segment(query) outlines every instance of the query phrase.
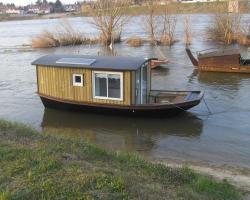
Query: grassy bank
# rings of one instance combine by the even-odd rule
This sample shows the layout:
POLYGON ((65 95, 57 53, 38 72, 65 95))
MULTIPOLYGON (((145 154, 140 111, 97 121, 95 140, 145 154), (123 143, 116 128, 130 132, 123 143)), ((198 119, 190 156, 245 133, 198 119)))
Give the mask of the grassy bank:
MULTIPOLYGON (((227 4, 224 2, 220 2, 215 4, 214 2, 210 3, 203 3, 197 2, 199 3, 172 3, 166 6, 167 5, 155 5, 154 7, 155 13, 159 14, 159 15, 164 13, 167 6, 167 8, 173 13, 181 14, 185 14, 206 13, 215 13, 216 11, 216 6, 217 4, 226 6, 225 7, 225 12, 227 4)), ((125 9, 124 13, 128 14, 129 15, 141 15, 148 14, 149 10, 148 6, 133 6, 135 7, 130 7, 125 9)))
POLYGON ((0 22, 3 21, 20 21, 27 20, 44 19, 55 19, 60 18, 71 17, 80 16, 80 14, 78 13, 51 13, 53 14, 43 15, 16 15, 4 14, 0 14, 0 22))
MULTIPOLYGON (((172 3, 168 5, 155 5, 154 8, 155 12, 159 15, 164 13, 167 7, 172 13, 183 14, 198 14, 202 13, 206 14, 219 12, 218 11, 218 6, 222 8, 220 12, 228 12, 228 2, 224 1, 219 2, 219 1, 215 2, 207 2, 187 3, 172 3)), ((125 15, 130 15, 132 16, 149 14, 149 7, 144 5, 145 6, 132 6, 124 8, 123 13, 125 15)), ((239 3, 239 12, 242 13, 248 13, 249 9, 247 5, 247 2, 241 1, 239 3)), ((86 13, 81 13, 81 15, 86 16, 91 16, 92 12, 90 11, 89 13, 85 12, 86 13)))
POLYGON ((226 182, 218 182, 210 178, 196 174, 187 168, 178 169, 174 168, 169 168, 159 164, 153 164, 137 156, 105 151, 95 146, 88 144, 83 141, 51 136, 45 133, 42 134, 24 126, 0 120, 0 200, 11 199, 200 199, 230 199, 234 200, 241 199, 241 192, 226 182))
POLYGON ((0 22, 3 21, 9 21, 24 20, 29 20, 36 19, 39 17, 31 16, 33 17, 29 16, 21 16, 15 15, 11 16, 13 15, 4 14, 0 14, 0 22))

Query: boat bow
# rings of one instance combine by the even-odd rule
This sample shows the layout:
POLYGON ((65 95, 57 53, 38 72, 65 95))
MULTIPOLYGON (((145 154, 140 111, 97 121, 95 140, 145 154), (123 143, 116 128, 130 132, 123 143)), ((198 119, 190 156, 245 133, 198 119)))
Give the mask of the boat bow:
POLYGON ((189 48, 186 48, 186 50, 187 54, 190 59, 190 60, 194 66, 198 67, 198 61, 194 56, 189 48))

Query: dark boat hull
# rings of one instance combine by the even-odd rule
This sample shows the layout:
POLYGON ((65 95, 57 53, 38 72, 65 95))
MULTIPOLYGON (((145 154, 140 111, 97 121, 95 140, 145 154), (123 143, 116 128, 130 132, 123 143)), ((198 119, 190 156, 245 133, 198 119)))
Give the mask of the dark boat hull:
POLYGON ((189 109, 199 104, 201 99, 198 99, 193 101, 181 103, 175 105, 171 105, 145 106, 121 106, 97 104, 85 104, 76 102, 66 101, 44 96, 40 96, 41 99, 45 107, 49 108, 69 110, 71 111, 84 112, 91 112, 104 114, 133 116, 152 117, 169 117, 177 115, 184 112, 189 109))

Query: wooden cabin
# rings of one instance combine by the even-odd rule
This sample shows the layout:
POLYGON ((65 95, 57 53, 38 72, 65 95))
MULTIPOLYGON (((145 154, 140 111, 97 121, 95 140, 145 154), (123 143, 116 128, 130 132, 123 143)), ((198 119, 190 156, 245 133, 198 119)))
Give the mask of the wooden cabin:
MULTIPOLYGON (((112 113, 116 112, 129 113, 144 113, 148 111, 155 112, 166 109, 166 105, 178 103, 186 101, 187 92, 175 92, 155 91, 151 91, 151 69, 149 64, 151 59, 120 56, 115 57, 107 56, 91 56, 69 55, 47 55, 36 60, 31 64, 36 65, 37 77, 38 93, 46 107, 64 108, 78 110, 83 110, 108 111, 112 113), (164 98, 169 100, 163 103, 164 98)), ((199 96, 201 92, 195 92, 199 95, 195 95, 189 100, 196 100, 196 104, 199 96)), ((190 104, 184 108, 190 108, 190 104)), ((171 108, 177 108, 172 105, 171 108)))

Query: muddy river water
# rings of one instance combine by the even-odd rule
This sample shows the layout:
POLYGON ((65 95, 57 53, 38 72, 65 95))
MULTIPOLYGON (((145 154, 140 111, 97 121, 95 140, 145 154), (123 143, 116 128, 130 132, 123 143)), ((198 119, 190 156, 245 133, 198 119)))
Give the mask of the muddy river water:
MULTIPOLYGON (((120 55, 127 55, 147 57, 154 56, 159 56, 159 48, 172 63, 165 68, 157 69, 152 72, 152 89, 201 89, 205 91, 205 99, 212 113, 208 116, 208 110, 203 102, 186 114, 169 119, 150 119, 95 115, 96 114, 76 113, 45 109, 36 93, 36 76, 35 67, 30 64, 34 59, 46 54, 104 54, 104 48, 99 45, 55 48, 51 49, 33 49, 25 44, 30 44, 30 40, 44 29, 54 29, 59 23, 59 18, 49 20, 38 20, 22 21, 0 22, 0 118, 25 123, 39 130, 44 130, 54 134, 59 134, 68 137, 76 137, 83 138, 104 148, 138 153, 150 159, 159 160, 165 160, 172 159, 222 165, 238 166, 250 168, 250 74, 206 73, 197 72, 192 66, 185 52, 185 46, 182 40, 182 24, 181 19, 177 26, 176 36, 179 40, 173 47, 154 47, 147 45, 137 48, 129 47, 125 42, 115 46, 115 54, 120 55)), ((194 51, 216 47, 221 48, 222 46, 213 43, 205 39, 205 31, 210 21, 210 15, 192 15, 193 30, 194 34, 193 42, 190 48, 194 51)), ((134 17, 125 28, 123 39, 135 36, 145 37, 146 35, 141 25, 142 17, 134 17)), ((98 35, 97 31, 88 22, 89 18, 71 18, 72 24, 88 35, 98 35)), ((247 48, 241 48, 243 56, 248 56, 247 48)))

